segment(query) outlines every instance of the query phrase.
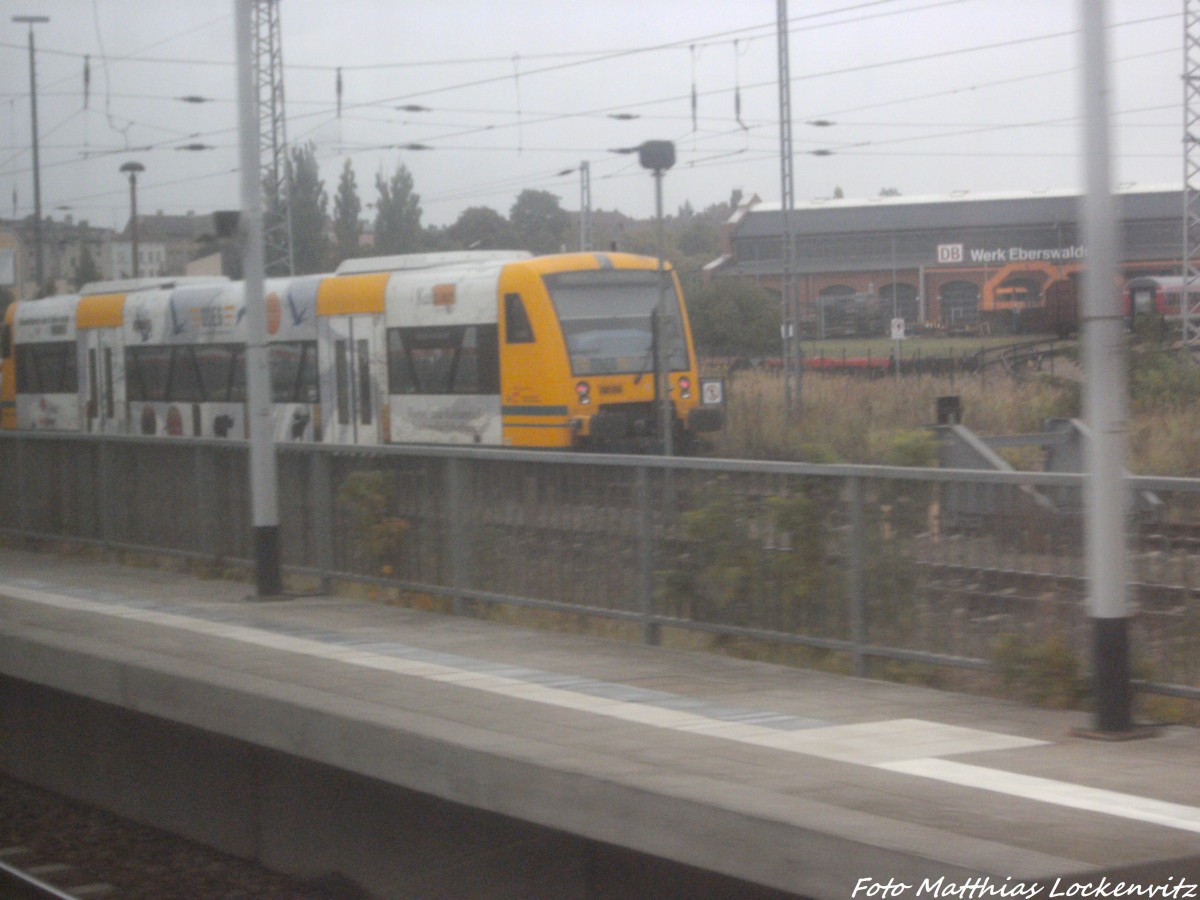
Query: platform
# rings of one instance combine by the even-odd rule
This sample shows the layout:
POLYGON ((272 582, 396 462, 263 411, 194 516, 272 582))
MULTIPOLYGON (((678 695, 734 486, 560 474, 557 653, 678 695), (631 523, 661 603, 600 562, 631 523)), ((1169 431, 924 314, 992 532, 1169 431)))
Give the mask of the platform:
MULTIPOLYGON (((246 584, 0 549, 0 675, 151 716, 441 799, 806 897, 1027 896, 1100 896, 1118 882, 1161 887, 1157 896, 1183 897, 1200 876, 1200 732, 1184 727, 1161 728, 1149 739, 1108 743, 1078 737, 1072 730, 1090 724, 1087 714, 1030 708, 1019 703, 792 669, 714 655, 539 631, 334 597, 257 601, 246 584)), ((8 734, 4 765, 37 747, 36 736, 8 734)))

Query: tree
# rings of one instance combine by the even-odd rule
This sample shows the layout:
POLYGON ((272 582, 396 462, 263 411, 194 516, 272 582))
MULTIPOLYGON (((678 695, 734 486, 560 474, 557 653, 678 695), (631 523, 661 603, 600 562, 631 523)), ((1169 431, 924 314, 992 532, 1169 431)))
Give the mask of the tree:
POLYGON ((778 297, 751 282, 738 278, 722 278, 692 291, 687 298, 688 313, 698 353, 713 356, 763 356, 778 354, 781 314, 778 297))
POLYGON ((362 205, 357 193, 356 179, 351 160, 347 158, 344 164, 334 201, 334 233, 336 262, 358 256, 362 224, 360 217, 362 205))
POLYGON ((292 253, 295 274, 307 274, 322 271, 329 265, 329 243, 325 231, 328 201, 323 182, 320 178, 314 143, 310 143, 291 149, 288 161, 288 184, 291 219, 292 253))
POLYGON ((462 249, 462 247, 455 239, 450 236, 450 227, 441 227, 430 225, 424 228, 421 240, 421 246, 424 252, 448 252, 462 249))
POLYGON ((72 280, 74 287, 78 290, 88 283, 101 280, 101 273, 88 246, 84 243, 74 267, 74 274, 72 280))
POLYGON ((886 187, 881 189, 879 196, 882 197, 894 197, 901 196, 901 193, 899 189, 892 187, 886 187))
POLYGON ((423 246, 423 233, 420 221, 422 211, 419 202, 420 198, 413 190, 413 178, 407 167, 400 163, 390 180, 385 179, 382 173, 375 175, 378 198, 376 206, 375 241, 376 252, 382 255, 419 252, 423 246))
POLYGON ((510 212, 510 220, 522 247, 536 254, 557 253, 563 248, 570 223, 569 214, 560 207, 558 197, 546 191, 526 189, 519 194, 510 212))
POLYGON ((459 246, 466 249, 508 249, 518 245, 520 241, 511 223, 496 211, 488 207, 471 207, 464 211, 447 231, 450 238, 459 246))

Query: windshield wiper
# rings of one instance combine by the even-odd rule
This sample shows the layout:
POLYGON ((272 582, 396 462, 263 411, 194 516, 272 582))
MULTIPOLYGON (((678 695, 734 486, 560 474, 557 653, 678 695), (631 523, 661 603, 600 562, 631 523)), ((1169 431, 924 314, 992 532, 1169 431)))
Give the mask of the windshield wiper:
POLYGON ((648 368, 653 369, 657 367, 654 364, 657 357, 658 330, 658 316, 652 311, 650 316, 651 328, 651 340, 647 356, 644 360, 638 372, 633 381, 633 385, 637 387, 648 368))

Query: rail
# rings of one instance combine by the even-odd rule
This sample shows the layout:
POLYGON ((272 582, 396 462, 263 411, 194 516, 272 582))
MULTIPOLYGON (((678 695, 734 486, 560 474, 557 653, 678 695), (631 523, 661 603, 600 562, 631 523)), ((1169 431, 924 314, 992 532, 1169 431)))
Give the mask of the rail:
POLYGON ((971 368, 976 371, 981 371, 1001 366, 1008 374, 1018 378, 1025 378, 1031 374, 1045 372, 1045 366, 1049 365, 1052 372, 1055 358, 1064 353, 1074 343, 1053 338, 1043 338, 1030 341, 1024 341, 981 349, 971 359, 971 368))
MULTIPOLYGON (((381 597, 403 592, 418 605, 462 615, 496 616, 617 633, 652 643, 669 640, 850 671, 965 685, 997 667, 997 646, 1016 647, 1031 666, 1042 655, 1064 653, 1079 672, 1086 668, 1090 638, 1079 505, 1038 502, 1037 498, 1080 496, 1085 476, 1069 473, 934 469, 419 447, 363 447, 293 444, 278 449, 284 569, 325 589, 350 581, 381 597)), ((216 573, 249 565, 253 555, 244 442, 16 433, 0 435, 0 532, 11 540, 86 543, 108 550, 180 555, 216 573)), ((1130 477, 1130 492, 1153 493, 1163 504, 1156 517, 1130 517, 1129 538, 1136 606, 1134 643, 1145 691, 1200 699, 1200 480, 1130 477)))
POLYGON ((0 895, 9 900, 80 900, 80 894, 69 893, 27 871, 0 860, 0 895))

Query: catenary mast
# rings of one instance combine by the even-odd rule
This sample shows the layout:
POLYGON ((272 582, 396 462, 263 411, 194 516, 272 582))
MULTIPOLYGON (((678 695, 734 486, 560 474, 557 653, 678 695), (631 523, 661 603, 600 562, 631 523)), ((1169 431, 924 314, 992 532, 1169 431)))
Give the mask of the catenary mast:
POLYGON ((263 231, 265 271, 267 275, 287 275, 295 272, 292 236, 285 107, 279 0, 254 0, 252 7, 252 33, 259 126, 261 181, 265 194, 263 231))

